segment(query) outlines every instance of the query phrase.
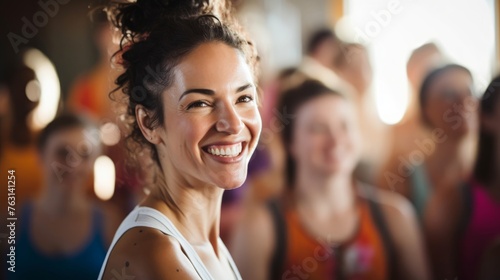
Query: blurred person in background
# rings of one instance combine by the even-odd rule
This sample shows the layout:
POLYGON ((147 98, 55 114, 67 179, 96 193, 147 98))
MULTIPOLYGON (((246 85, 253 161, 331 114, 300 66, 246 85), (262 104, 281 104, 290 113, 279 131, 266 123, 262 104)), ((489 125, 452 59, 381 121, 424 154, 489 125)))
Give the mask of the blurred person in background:
POLYGON ((287 90, 281 97, 279 108, 286 108, 289 118, 281 120, 284 127, 282 134, 286 152, 286 176, 288 190, 283 197, 264 206, 248 209, 235 234, 232 251, 239 268, 245 279, 363 279, 428 279, 428 274, 423 245, 414 213, 411 206, 403 197, 365 185, 353 179, 353 172, 361 153, 361 141, 356 118, 355 106, 348 98, 313 80, 307 80, 297 87, 287 90))
POLYGON ((104 11, 97 9, 91 13, 93 42, 98 51, 98 62, 89 72, 78 77, 71 89, 66 103, 69 110, 87 115, 99 123, 104 144, 103 153, 111 158, 115 166, 116 174, 116 190, 110 202, 115 204, 118 208, 123 210, 124 217, 138 201, 144 197, 144 191, 138 186, 142 180, 148 180, 147 175, 127 163, 125 142, 122 136, 124 130, 123 121, 119 118, 124 115, 126 110, 126 105, 122 102, 123 96, 118 93, 109 94, 116 86, 114 82, 120 73, 119 67, 115 67, 112 56, 119 48, 118 44, 113 42, 114 34, 112 25, 108 20, 107 15, 104 11))
POLYGON ((340 56, 345 55, 342 49, 343 43, 335 34, 331 28, 320 28, 311 35, 306 48, 306 53, 301 64, 298 67, 299 72, 307 77, 317 79, 329 87, 337 89, 348 94, 354 94, 354 90, 352 86, 338 75, 336 62, 339 60, 340 56))
POLYGON ((400 193, 412 201, 419 217, 422 218, 429 198, 435 190, 442 188, 456 187, 470 176, 474 159, 474 154, 477 125, 477 102, 472 93, 473 81, 470 71, 465 67, 454 64, 448 64, 432 71, 427 75, 422 84, 419 95, 419 100, 421 116, 421 126, 424 132, 422 136, 412 139, 413 149, 405 155, 400 155, 391 165, 380 174, 380 180, 384 187, 400 193))
POLYGON ((414 150, 418 148, 415 144, 415 140, 430 137, 428 130, 422 125, 421 116, 421 111, 419 107, 419 94, 422 83, 427 74, 439 66, 444 60, 444 56, 438 47, 433 43, 427 43, 413 50, 408 60, 406 67, 409 86, 409 96, 408 105, 404 115, 401 121, 391 127, 387 141, 390 143, 390 149, 387 153, 385 161, 379 171, 377 178, 378 185, 384 189, 389 190, 393 190, 393 186, 390 185, 385 175, 389 172, 396 173, 400 161, 400 157, 407 158, 414 150))
POLYGON ((371 92, 371 87, 373 79, 373 73, 369 57, 368 50, 363 45, 352 43, 343 43, 341 47, 343 53, 338 56, 335 62, 335 69, 339 76, 353 87, 353 94, 352 99, 357 108, 358 118, 363 141, 363 149, 361 159, 357 167, 355 172, 357 179, 373 184, 381 166, 386 160, 389 152, 390 140, 388 136, 389 129, 387 125, 383 124, 378 115, 375 105, 375 99, 371 92))
POLYGON ((465 67, 454 64, 449 64, 434 70, 427 75, 422 84, 419 96, 421 123, 426 130, 425 137, 413 139, 414 149, 405 157, 400 155, 389 171, 385 171, 382 175, 386 185, 390 189, 400 193, 411 200, 420 218, 422 218, 429 198, 435 190, 451 187, 457 187, 470 176, 474 160, 474 154, 477 125, 477 102, 472 92, 473 84, 471 73, 465 67))
POLYGON ((68 107, 73 110, 88 114, 93 117, 100 119, 115 120, 117 116, 117 104, 112 101, 109 97, 109 93, 116 87, 114 82, 120 73, 119 69, 114 68, 111 60, 112 56, 118 49, 118 45, 113 42, 113 28, 111 24, 108 20, 105 12, 99 10, 91 13, 91 30, 93 42, 98 52, 98 60, 95 66, 87 73, 77 78, 69 92, 67 103, 68 107))
POLYGON ((418 99, 420 89, 423 81, 429 72, 433 70, 443 63, 445 59, 444 55, 436 44, 429 42, 413 50, 406 64, 406 71, 409 84, 409 93, 410 93, 408 105, 403 120, 399 123, 403 124, 407 122, 414 124, 419 122, 420 118, 419 102, 418 99))
POLYGON ((261 113, 263 120, 263 133, 260 141, 261 143, 258 153, 262 154, 261 158, 268 158, 267 163, 268 168, 253 178, 249 178, 248 184, 252 186, 246 195, 249 203, 259 204, 274 196, 279 195, 285 187, 284 179, 283 181, 285 156, 283 147, 279 136, 282 129, 279 124, 280 120, 287 113, 276 109, 276 104, 280 97, 280 95, 285 89, 297 86, 309 77, 314 77, 333 88, 340 89, 344 92, 355 93, 352 87, 335 73, 336 63, 343 54, 341 48, 343 44, 331 28, 324 27, 316 30, 312 33, 306 46, 306 51, 301 64, 295 67, 291 67, 281 70, 271 82, 264 89, 264 101, 261 109, 261 113))
MULTIPOLYGON (((0 172, 6 174, 8 169, 16 169, 16 204, 20 205, 27 199, 32 198, 38 194, 42 185, 42 173, 40 171, 35 142, 37 132, 33 128, 31 124, 32 113, 39 103, 40 85, 36 78, 34 70, 28 67, 23 61, 25 52, 22 51, 8 62, 5 77, 1 83, 0 104, 1 131, 0 138, 0 172), (29 88, 30 94, 26 93, 29 88), (28 96, 33 97, 31 101, 28 96)), ((7 201, 6 192, 0 192, 2 201, 7 201)))
POLYGON ((25 203, 20 211, 19 228, 16 243, 16 273, 9 273, 10 279, 96 279, 107 249, 120 220, 113 212, 99 205, 88 197, 87 182, 92 173, 94 161, 101 151, 101 147, 98 130, 94 124, 80 116, 69 114, 64 114, 57 117, 40 132, 37 145, 40 165, 44 175, 42 191, 38 197, 25 203))
POLYGON ((478 151, 472 177, 458 188, 452 187, 437 190, 429 201, 429 205, 425 215, 425 226, 436 279, 462 279, 466 280, 479 279, 500 279, 500 175, 499 171, 500 161, 500 77, 496 77, 491 83, 482 97, 480 104, 480 123, 478 151))

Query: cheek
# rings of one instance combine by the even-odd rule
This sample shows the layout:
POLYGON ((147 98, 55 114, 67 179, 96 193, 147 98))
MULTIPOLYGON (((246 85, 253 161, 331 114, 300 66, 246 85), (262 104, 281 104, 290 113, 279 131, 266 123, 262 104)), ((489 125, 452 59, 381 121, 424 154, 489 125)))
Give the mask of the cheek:
POLYGON ((241 117, 243 121, 249 129, 252 134, 253 137, 258 138, 260 135, 262 128, 262 122, 260 114, 256 106, 253 108, 247 111, 241 113, 241 117))
POLYGON ((191 150, 198 146, 200 141, 210 128, 209 119, 208 117, 203 118, 203 117, 198 118, 188 115, 182 116, 175 115, 171 116, 167 116, 167 121, 165 122, 164 131, 167 148, 172 154, 186 153, 186 150, 191 150))
POLYGON ((427 110, 425 110, 426 116, 432 126, 438 126, 436 127, 442 126, 443 120, 443 116, 446 111, 449 107, 447 103, 443 101, 439 100, 428 100, 427 110))
POLYGON ((324 154, 324 151, 327 147, 327 142, 325 138, 320 134, 314 134, 305 131, 297 134, 294 138, 295 139, 294 144, 295 149, 298 157, 303 159, 308 158, 316 158, 324 154))

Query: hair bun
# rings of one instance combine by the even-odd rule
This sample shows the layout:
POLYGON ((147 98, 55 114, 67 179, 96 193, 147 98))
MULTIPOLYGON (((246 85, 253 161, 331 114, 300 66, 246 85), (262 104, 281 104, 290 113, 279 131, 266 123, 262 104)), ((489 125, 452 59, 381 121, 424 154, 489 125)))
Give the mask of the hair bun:
POLYGON ((109 15, 114 25, 119 28, 124 36, 129 36, 133 38, 140 35, 149 33, 156 25, 161 24, 162 19, 167 18, 183 18, 205 14, 218 10, 220 5, 225 5, 225 0, 218 0, 214 1, 204 0, 138 0, 135 2, 113 2, 108 9, 109 15))

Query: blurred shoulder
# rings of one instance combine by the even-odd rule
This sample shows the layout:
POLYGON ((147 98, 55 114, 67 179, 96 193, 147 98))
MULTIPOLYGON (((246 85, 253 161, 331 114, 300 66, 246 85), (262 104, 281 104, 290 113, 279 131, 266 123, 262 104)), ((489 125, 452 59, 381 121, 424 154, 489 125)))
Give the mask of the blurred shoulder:
POLYGON ((394 219, 398 220, 411 219, 415 219, 416 215, 415 211, 413 206, 407 198, 397 192, 385 190, 366 184, 362 187, 368 191, 362 192, 362 194, 365 198, 374 202, 382 209, 383 213, 387 216, 389 220, 394 219))

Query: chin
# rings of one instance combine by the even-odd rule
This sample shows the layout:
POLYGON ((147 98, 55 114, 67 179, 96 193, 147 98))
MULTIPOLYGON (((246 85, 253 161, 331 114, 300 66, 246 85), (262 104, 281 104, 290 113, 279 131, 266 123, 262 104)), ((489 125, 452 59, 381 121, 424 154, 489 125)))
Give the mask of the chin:
POLYGON ((221 176, 217 176, 214 181, 215 185, 216 185, 225 190, 229 190, 238 188, 243 185, 244 181, 245 182, 247 175, 245 171, 244 174, 234 174, 226 173, 225 175, 221 176))
POLYGON ((243 179, 242 181, 226 182, 221 182, 221 183, 217 185, 224 190, 231 190, 236 189, 242 186, 245 181, 243 179))

